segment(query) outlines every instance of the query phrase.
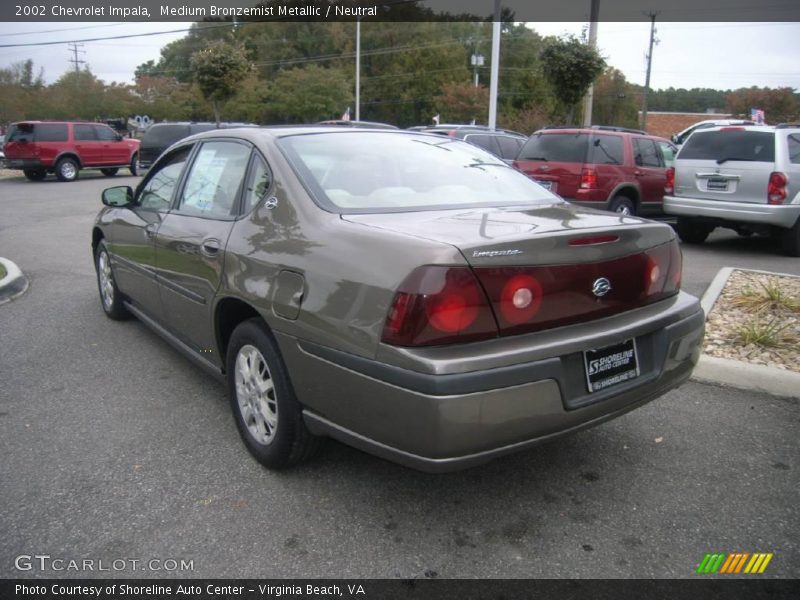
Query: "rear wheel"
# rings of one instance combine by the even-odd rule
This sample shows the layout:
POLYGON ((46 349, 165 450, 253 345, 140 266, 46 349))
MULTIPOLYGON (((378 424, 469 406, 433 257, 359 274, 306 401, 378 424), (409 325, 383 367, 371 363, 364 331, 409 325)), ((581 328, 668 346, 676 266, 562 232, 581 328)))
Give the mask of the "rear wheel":
POLYGON ((105 169, 101 169, 101 173, 106 176, 111 177, 116 175, 119 169, 117 168, 103 168, 105 169))
POLYGON ((23 172, 26 178, 32 181, 40 181, 46 178, 46 171, 42 169, 25 169, 23 172))
POLYGON ((795 257, 800 256, 800 218, 798 218, 793 227, 783 232, 782 242, 784 255, 795 257))
POLYGON ((129 170, 132 176, 137 176, 139 171, 138 166, 138 153, 132 156, 131 161, 129 165, 129 170))
POLYGON ((116 285, 111 267, 109 254, 104 240, 101 240, 98 245, 95 256, 95 265, 97 274, 98 286, 102 307, 107 316, 114 320, 124 320, 130 316, 122 301, 122 297, 116 285))
POLYGON ((690 218, 682 217, 678 217, 677 221, 676 230, 682 242, 693 244, 702 244, 707 238, 709 234, 713 231, 714 227, 697 221, 690 218))
POLYGON ((609 205, 609 210, 612 212, 619 213, 625 215, 634 215, 636 214, 634 202, 626 196, 617 195, 612 199, 609 205))
POLYGON ((238 430, 248 450, 260 463, 269 468, 279 469, 291 466, 309 458, 319 446, 321 439, 311 434, 306 427, 303 419, 301 406, 297 400, 276 343, 263 321, 257 317, 243 322, 233 331, 227 351, 226 362, 231 407, 238 430))
POLYGON ((63 182, 68 182, 75 181, 78 177, 79 168, 78 164, 74 159, 67 157, 58 160, 55 169, 56 175, 59 180, 63 182))

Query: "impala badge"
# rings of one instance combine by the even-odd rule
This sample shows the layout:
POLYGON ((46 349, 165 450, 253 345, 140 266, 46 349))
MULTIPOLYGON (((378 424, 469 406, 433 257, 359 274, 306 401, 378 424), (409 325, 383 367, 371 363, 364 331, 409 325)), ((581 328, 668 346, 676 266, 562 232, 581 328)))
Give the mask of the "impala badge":
POLYGON ((612 289, 610 281, 606 278, 602 277, 594 281, 592 288, 593 294, 598 298, 606 295, 612 289))

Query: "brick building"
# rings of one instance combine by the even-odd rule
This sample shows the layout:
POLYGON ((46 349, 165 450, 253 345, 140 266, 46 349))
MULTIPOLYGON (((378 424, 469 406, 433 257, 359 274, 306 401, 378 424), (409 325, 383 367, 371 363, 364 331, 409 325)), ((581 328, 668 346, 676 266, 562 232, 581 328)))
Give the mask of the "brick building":
MULTIPOLYGON (((677 133, 698 122, 711 119, 722 119, 737 118, 730 114, 724 113, 711 113, 707 112, 697 113, 647 111, 647 125, 646 130, 649 134, 663 137, 669 139, 672 135, 677 133)), ((641 120, 641 111, 639 115, 641 120)))

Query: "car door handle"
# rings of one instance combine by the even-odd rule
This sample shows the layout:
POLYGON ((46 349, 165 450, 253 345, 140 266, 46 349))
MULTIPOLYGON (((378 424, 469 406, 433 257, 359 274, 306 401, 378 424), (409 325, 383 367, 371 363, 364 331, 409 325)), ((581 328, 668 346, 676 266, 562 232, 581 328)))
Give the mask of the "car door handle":
POLYGON ((220 241, 216 239, 211 238, 203 241, 201 245, 201 250, 202 254, 210 258, 216 258, 219 254, 221 248, 220 241))
POLYGON ((144 230, 146 237, 151 238, 155 237, 157 229, 157 225, 153 224, 149 224, 144 227, 144 230))

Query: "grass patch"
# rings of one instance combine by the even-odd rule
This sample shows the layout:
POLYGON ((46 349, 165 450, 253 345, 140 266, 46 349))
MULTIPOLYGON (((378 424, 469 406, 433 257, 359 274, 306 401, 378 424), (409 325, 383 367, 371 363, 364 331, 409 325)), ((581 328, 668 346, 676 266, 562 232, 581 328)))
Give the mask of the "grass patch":
POLYGON ((766 323, 757 319, 753 319, 737 327, 734 331, 737 340, 746 345, 752 344, 766 348, 779 348, 793 343, 797 343, 797 338, 791 333, 786 331, 791 327, 791 323, 783 322, 778 319, 773 319, 766 323))
POLYGON ((796 313, 800 312, 800 299, 786 292, 779 281, 771 279, 765 283, 759 282, 760 289, 745 288, 742 292, 732 300, 732 305, 753 312, 759 312, 767 310, 784 310, 796 313))

